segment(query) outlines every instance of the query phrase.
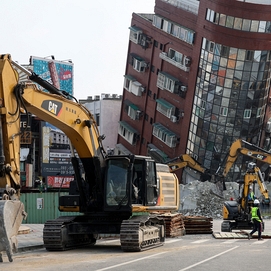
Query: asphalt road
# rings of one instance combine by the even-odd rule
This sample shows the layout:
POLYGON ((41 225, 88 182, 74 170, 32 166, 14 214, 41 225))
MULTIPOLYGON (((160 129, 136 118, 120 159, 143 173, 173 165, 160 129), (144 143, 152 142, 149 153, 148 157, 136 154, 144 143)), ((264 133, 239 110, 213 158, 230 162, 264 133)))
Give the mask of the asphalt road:
MULTIPOLYGON (((121 251, 119 240, 115 239, 107 240, 99 240, 95 246, 89 248, 60 252, 48 252, 44 249, 16 254, 13 257, 14 261, 10 263, 7 261, 0 263, 0 271, 11 270, 38 270, 47 271, 56 270, 60 271, 81 270, 101 271, 106 270, 131 271, 138 270, 151 271, 155 270, 164 271, 182 271, 186 270, 205 271, 227 271, 244 270, 248 271, 257 269, 260 270, 270 270, 271 260, 270 261, 271 239, 264 239, 263 241, 243 239, 216 239, 210 234, 202 234, 198 235, 187 235, 176 238, 168 238, 163 246, 138 253, 126 253, 121 251)), ((220 229, 221 220, 214 221, 213 231, 216 231, 220 229)), ((271 232, 271 220, 266 221, 266 231, 271 232)))

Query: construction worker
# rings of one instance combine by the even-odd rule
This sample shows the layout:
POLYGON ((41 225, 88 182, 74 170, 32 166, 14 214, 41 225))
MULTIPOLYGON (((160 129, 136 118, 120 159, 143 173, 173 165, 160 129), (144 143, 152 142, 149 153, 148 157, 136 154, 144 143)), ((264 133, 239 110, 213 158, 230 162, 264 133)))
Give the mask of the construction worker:
POLYGON ((251 217, 253 224, 253 230, 249 233, 248 238, 249 239, 253 236, 251 235, 257 231, 258 231, 258 240, 264 240, 261 238, 262 226, 262 222, 263 222, 260 211, 259 206, 260 203, 258 199, 255 199, 254 201, 254 205, 251 209, 251 217))

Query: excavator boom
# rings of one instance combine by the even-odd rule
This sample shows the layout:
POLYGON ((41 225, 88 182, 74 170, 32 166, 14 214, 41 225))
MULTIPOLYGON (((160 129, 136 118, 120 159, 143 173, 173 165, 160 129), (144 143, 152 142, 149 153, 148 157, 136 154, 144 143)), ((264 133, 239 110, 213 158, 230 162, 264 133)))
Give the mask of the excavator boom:
POLYGON ((74 212, 74 216, 61 216, 45 222, 43 232, 44 247, 48 250, 65 250, 83 246, 95 244, 99 234, 119 235, 121 246, 124 251, 139 251, 163 245, 165 237, 165 222, 158 214, 178 210, 179 199, 178 180, 175 174, 161 169, 151 157, 138 155, 107 155, 102 145, 104 136, 100 136, 96 123, 91 113, 73 97, 68 93, 59 90, 33 73, 25 69, 11 59, 10 55, 1 55, 0 60, 0 187, 3 191, 0 203, 0 252, 6 250, 10 261, 12 261, 12 253, 16 247, 16 235, 25 213, 20 198, 20 114, 21 110, 26 114, 33 114, 64 132, 70 140, 71 160, 73 166, 74 180, 70 182, 69 193, 59 197, 59 212, 74 212), (34 83, 18 83, 18 74, 14 66, 24 72, 29 79, 44 87, 48 91, 40 91, 34 83), (137 211, 145 214, 138 216, 133 216, 137 211))
POLYGON ((261 148, 246 141, 241 139, 238 139, 234 142, 233 142, 228 153, 228 154, 225 166, 222 175, 225 177, 228 173, 231 168, 236 161, 239 155, 244 155, 265 163, 271 164, 271 153, 268 152, 261 148), (249 147, 243 147, 245 146, 243 145, 247 146, 249 147))
MULTIPOLYGON (((96 157, 104 159, 105 153, 101 141, 96 123, 91 114, 87 109, 80 104, 69 99, 61 92, 45 81, 28 71, 25 71, 30 77, 48 89, 51 93, 38 90, 35 84, 18 84, 18 75, 14 67, 25 69, 12 61, 10 55, 2 55, 0 58, 0 190, 1 194, 0 209, 0 240, 4 240, 0 245, 0 251, 5 250, 9 256, 9 260, 12 260, 11 253, 17 249, 16 235, 23 218, 27 215, 24 210, 23 204, 19 201, 20 197, 20 114, 22 109, 26 113, 30 112, 36 115, 60 129, 69 136, 72 145, 81 159, 84 165, 84 159, 89 163, 96 157), (17 214, 13 217, 11 214, 17 214)), ((94 171, 86 170, 86 174, 97 175, 89 177, 93 182, 92 186, 95 186, 99 180, 99 174, 94 171)), ((85 167, 95 168, 89 164, 85 167)))
POLYGON ((199 172, 204 173, 205 173, 205 168, 204 168, 189 155, 188 154, 184 154, 180 156, 179 155, 178 159, 175 160, 177 161, 173 161, 167 164, 170 170, 170 172, 173 172, 182 168, 187 167, 191 168, 199 172))

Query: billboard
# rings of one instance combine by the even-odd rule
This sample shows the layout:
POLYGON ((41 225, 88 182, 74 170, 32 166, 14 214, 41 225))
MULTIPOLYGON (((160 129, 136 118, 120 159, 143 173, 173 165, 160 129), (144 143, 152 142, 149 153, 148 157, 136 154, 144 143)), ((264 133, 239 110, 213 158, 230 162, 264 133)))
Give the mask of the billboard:
MULTIPOLYGON (((30 59, 30 63, 33 67, 33 72, 38 75, 43 79, 54 85, 54 86, 60 90, 63 90, 67 92, 71 95, 73 95, 73 78, 74 72, 73 67, 73 63, 69 62, 61 61, 57 61, 53 59, 42 58, 33 56, 31 56, 30 59)), ((37 87, 41 88, 40 86, 37 87)))
POLYGON ((69 182, 73 179, 74 170, 72 165, 71 158, 71 153, 69 139, 61 130, 46 122, 41 122, 42 144, 41 143, 42 149, 41 166, 42 176, 47 177, 47 183, 48 187, 60 187, 60 180, 64 179, 65 181, 62 187, 68 187, 69 182))

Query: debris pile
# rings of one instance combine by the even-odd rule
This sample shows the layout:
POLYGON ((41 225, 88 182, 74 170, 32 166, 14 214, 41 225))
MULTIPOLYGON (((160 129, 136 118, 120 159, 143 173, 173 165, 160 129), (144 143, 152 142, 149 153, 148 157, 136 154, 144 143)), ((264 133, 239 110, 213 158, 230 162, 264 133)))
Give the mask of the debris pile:
POLYGON ((159 216, 164 219, 166 227, 166 237, 172 237, 181 236, 185 235, 185 228, 182 214, 178 213, 166 213, 159 216))
POLYGON ((213 219, 211 218, 206 217, 202 216, 183 216, 183 219, 185 227, 186 234, 209 234, 213 232, 212 229, 213 224, 212 223, 213 219))
POLYGON ((196 180, 189 183, 185 185, 181 184, 180 187, 180 205, 179 212, 186 216, 202 216, 220 219, 222 218, 222 209, 224 201, 238 198, 239 194, 239 185, 235 182, 226 182, 226 190, 221 189, 221 184, 215 184, 208 181, 202 182, 196 180))

